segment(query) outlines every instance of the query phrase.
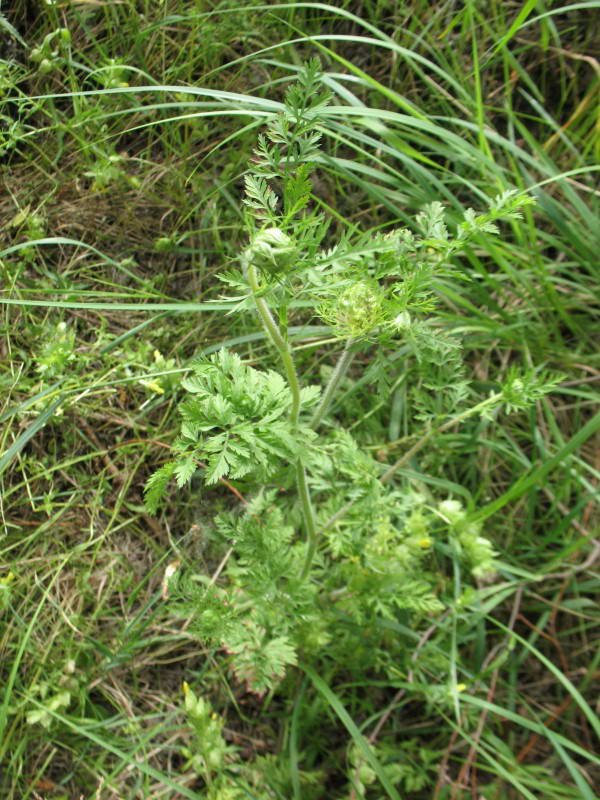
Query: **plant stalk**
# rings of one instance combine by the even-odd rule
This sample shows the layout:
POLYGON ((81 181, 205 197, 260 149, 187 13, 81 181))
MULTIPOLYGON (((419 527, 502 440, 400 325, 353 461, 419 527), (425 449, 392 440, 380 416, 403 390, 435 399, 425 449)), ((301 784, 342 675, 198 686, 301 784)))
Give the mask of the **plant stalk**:
POLYGON ((251 264, 244 264, 244 270, 250 286, 258 313, 264 328, 273 344, 277 350, 282 360, 292 397, 292 406, 290 412, 290 420, 294 429, 298 428, 300 409, 300 386, 289 346, 278 326, 265 299, 260 294, 260 287, 256 268, 251 264))
MULTIPOLYGON (((290 420, 293 430, 298 429, 301 404, 300 397, 300 385, 290 348, 272 314, 267 302, 260 294, 260 286, 256 268, 251 263, 244 263, 243 268, 251 289, 258 314, 265 330, 280 355, 292 397, 292 404, 290 412, 290 420)), ((312 506, 305 468, 300 458, 296 464, 296 481, 298 494, 301 505, 307 541, 307 552, 300 579, 304 580, 309 574, 317 544, 317 526, 312 506)))
POLYGON ((311 420, 311 428, 317 429, 329 410, 336 392, 356 354, 351 349, 358 339, 350 337, 347 341, 344 349, 331 375, 328 383, 319 404, 316 409, 311 420))

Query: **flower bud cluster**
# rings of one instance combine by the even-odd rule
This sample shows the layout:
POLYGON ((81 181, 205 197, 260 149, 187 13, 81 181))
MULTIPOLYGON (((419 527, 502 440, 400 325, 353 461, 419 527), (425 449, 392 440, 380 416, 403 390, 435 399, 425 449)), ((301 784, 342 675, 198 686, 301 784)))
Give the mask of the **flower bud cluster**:
POLYGON ((212 710, 209 703, 201 697, 195 695, 185 681, 183 685, 185 710, 189 721, 196 734, 195 748, 186 749, 185 753, 197 770, 212 772, 222 769, 227 754, 229 750, 222 736, 223 719, 212 710))
POLYGON ((384 297, 383 293, 376 283, 363 280, 355 283, 341 293, 337 300, 328 304, 321 309, 321 316, 336 328, 344 335, 355 337, 364 336, 385 322, 384 297))
POLYGON ((38 64, 38 69, 41 73, 46 74, 60 67, 66 62, 71 41, 71 34, 68 28, 59 28, 46 36, 42 44, 38 47, 32 49, 29 56, 32 61, 38 64))
POLYGON ((408 311, 404 310, 397 315, 393 321, 393 327, 400 333, 404 333, 408 331, 411 327, 412 323, 411 317, 408 311))
POLYGON ((475 522, 469 521, 467 514, 460 502, 450 498, 439 503, 438 510, 441 515, 449 524, 460 552, 470 564, 473 576, 481 580, 492 575, 497 571, 494 561, 495 554, 491 541, 480 535, 480 525, 475 522))
POLYGON ((249 246, 244 253, 244 257, 247 263, 271 274, 277 274, 287 272, 292 268, 299 257, 299 250, 296 242, 279 228, 268 228, 256 234, 253 238, 249 246))

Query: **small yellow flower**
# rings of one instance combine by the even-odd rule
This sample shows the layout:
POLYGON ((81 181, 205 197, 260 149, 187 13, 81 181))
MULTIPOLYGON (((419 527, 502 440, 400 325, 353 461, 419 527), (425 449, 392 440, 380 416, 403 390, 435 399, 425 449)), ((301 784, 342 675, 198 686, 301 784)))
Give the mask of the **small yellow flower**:
POLYGON ((140 380, 139 382, 144 386, 154 392, 161 395, 164 394, 164 390, 156 381, 140 380))

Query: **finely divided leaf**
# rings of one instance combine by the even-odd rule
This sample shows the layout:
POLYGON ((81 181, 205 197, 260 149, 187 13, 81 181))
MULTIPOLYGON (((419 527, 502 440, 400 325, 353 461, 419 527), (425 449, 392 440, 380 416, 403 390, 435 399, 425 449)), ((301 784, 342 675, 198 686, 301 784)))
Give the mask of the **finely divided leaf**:
POLYGON ((301 403, 303 408, 313 406, 319 400, 321 393, 321 388, 316 385, 310 385, 302 388, 300 392, 301 403))
POLYGON ((192 455, 190 455, 182 461, 178 462, 174 473, 178 487, 182 487, 189 482, 196 471, 197 467, 196 458, 192 455))
POLYGON ((144 491, 144 503, 149 513, 155 514, 159 504, 164 494, 168 483, 175 473, 177 466, 177 462, 173 461, 166 464, 152 474, 146 483, 144 491))
POLYGON ((219 479, 228 474, 229 470, 229 466, 226 449, 224 449, 219 452, 209 456, 207 467, 205 474, 205 482, 209 485, 216 483, 219 479))
POLYGON ((270 187, 265 179, 261 177, 250 175, 245 176, 245 188, 246 196, 243 201, 249 207, 259 211, 270 217, 276 213, 278 201, 277 195, 270 187))

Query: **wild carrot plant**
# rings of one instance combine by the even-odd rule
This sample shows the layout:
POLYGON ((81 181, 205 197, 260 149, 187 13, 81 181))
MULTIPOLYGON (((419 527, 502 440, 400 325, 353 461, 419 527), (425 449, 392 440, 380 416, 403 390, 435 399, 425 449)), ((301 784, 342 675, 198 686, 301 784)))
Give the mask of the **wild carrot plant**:
POLYGON ((425 487, 396 481, 399 472, 432 438, 474 415, 491 415, 503 405, 521 409, 557 382, 544 374, 510 372, 507 382, 482 401, 472 404, 459 337, 446 330, 436 313, 441 285, 464 278, 454 258, 467 246, 498 233, 497 220, 515 220, 530 197, 507 191, 492 199, 483 214, 468 210, 452 234, 446 225, 444 206, 434 201, 418 214, 413 228, 369 231, 358 235, 342 234, 333 246, 328 217, 314 209, 311 177, 322 159, 320 122, 330 100, 321 83, 318 61, 311 61, 286 93, 284 110, 272 118, 260 138, 244 184, 248 245, 239 256, 239 268, 220 276, 236 297, 238 313, 254 312, 276 356, 276 369, 258 369, 227 349, 195 361, 183 385, 188 397, 180 404, 181 429, 170 460, 151 477, 146 488, 146 508, 155 513, 171 479, 181 488, 199 472, 206 486, 228 479, 250 499, 246 507, 219 513, 207 534, 223 561, 217 575, 201 574, 191 563, 173 590, 179 610, 191 616, 199 638, 227 651, 234 674, 258 695, 272 689, 300 659, 307 664, 324 658, 351 672, 354 665, 398 676, 405 657, 381 620, 403 621, 417 627, 451 603, 462 607, 476 601, 475 587, 453 598, 446 561, 468 569, 477 583, 494 575, 494 546, 457 497, 434 497, 425 487), (401 458, 389 465, 372 456, 335 417, 334 404, 348 383, 353 364, 360 363, 368 379, 385 395, 397 374, 409 376, 418 386, 411 396, 421 428, 401 458), (301 359, 290 344, 289 319, 307 319, 312 312, 330 326, 339 359, 323 385, 303 379, 301 359), (402 361, 389 359, 394 351, 402 352, 402 361))

